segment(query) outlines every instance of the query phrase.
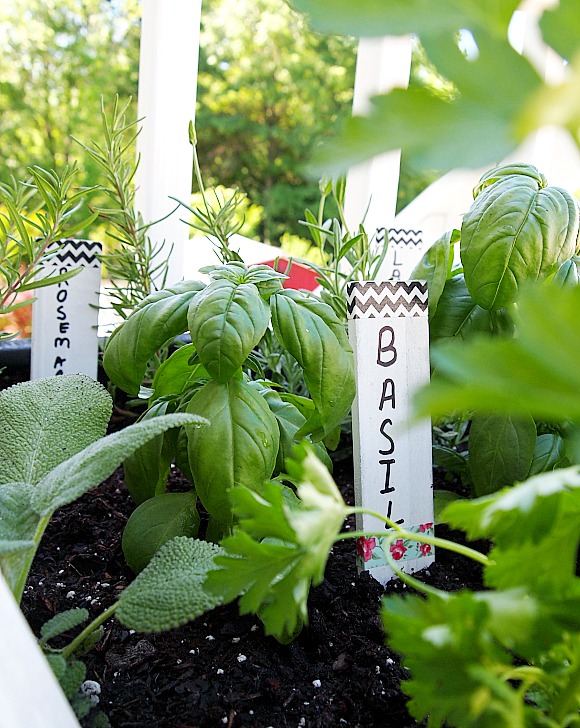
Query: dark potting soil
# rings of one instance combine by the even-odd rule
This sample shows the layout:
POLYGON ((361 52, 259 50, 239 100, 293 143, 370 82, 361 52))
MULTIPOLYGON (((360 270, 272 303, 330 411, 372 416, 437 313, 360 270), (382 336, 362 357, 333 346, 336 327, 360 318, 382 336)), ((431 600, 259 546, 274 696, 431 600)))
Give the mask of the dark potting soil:
MULTIPOLYGON (((101 683, 100 706, 114 728, 188 728, 253 726, 257 728, 360 726, 407 728, 419 725, 409 716, 399 682, 407 676, 398 654, 386 647, 379 614, 381 596, 408 590, 398 581, 384 588, 366 573, 357 574, 354 541, 344 541, 335 546, 329 559, 323 583, 312 590, 309 602, 309 624, 291 645, 282 645, 264 634, 260 621, 254 616, 239 616, 236 603, 218 608, 185 627, 161 634, 135 634, 113 619, 106 623, 101 641, 83 658, 87 666, 87 678, 101 683)), ((93 618, 112 603, 133 577, 122 556, 121 539, 123 528, 134 507, 124 485, 122 468, 105 482, 55 514, 45 534, 31 572, 21 607, 37 635, 42 624, 56 613, 74 607, 85 607, 93 618)), ((481 587, 481 576, 478 565, 439 549, 436 562, 423 573, 425 582, 447 590, 481 587)), ((336 464, 334 476, 348 502, 353 502, 352 466, 349 458, 336 464)), ((187 482, 174 470, 169 489, 183 489, 187 482)), ((113 428, 121 427, 125 420, 117 415, 113 428)), ((440 528, 437 535, 450 536, 440 528)), ((354 529, 353 520, 345 528, 354 529)))

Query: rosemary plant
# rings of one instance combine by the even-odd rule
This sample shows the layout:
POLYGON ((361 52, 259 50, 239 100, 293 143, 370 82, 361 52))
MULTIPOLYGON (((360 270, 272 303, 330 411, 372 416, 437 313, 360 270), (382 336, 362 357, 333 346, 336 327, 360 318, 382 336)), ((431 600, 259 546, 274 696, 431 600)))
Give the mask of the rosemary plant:
POLYGON ((157 221, 145 223, 135 207, 135 193, 134 180, 140 160, 134 153, 134 143, 141 130, 137 127, 139 120, 127 121, 127 113, 131 98, 122 104, 116 96, 110 116, 103 105, 101 111, 104 143, 88 145, 76 140, 97 164, 104 175, 105 183, 100 187, 111 206, 95 206, 95 211, 108 226, 108 234, 115 243, 113 251, 102 254, 101 258, 110 279, 109 293, 112 307, 120 318, 126 319, 133 310, 147 295, 165 285, 168 261, 172 249, 165 250, 165 242, 154 245, 147 233, 157 221))
MULTIPOLYGON (((31 178, 25 181, 19 181, 13 178, 9 184, 0 183, 0 315, 8 314, 33 302, 35 298, 19 299, 20 294, 42 287, 55 284, 74 276, 80 269, 52 275, 42 269, 44 265, 55 253, 61 239, 73 236, 90 225, 97 215, 79 216, 75 215, 83 207, 83 198, 97 188, 75 189, 73 185, 77 167, 65 167, 60 173, 35 166, 28 169, 31 178)), ((6 340, 18 335, 0 331, 0 340, 6 340)))

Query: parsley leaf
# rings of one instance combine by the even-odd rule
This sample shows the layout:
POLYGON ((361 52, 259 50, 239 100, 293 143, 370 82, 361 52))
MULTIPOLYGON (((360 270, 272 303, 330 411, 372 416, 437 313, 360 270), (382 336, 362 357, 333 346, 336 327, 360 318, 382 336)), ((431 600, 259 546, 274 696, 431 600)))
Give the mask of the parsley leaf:
POLYGON ((284 496, 284 486, 278 482, 268 482, 257 492, 241 486, 232 490, 231 496, 238 523, 232 536, 221 542, 228 555, 215 558, 215 564, 222 568, 209 572, 204 588, 227 602, 240 596, 240 612, 244 614, 250 612, 257 613, 264 623, 265 631, 284 643, 291 640, 308 620, 307 602, 310 586, 319 584, 323 578, 329 551, 340 530, 348 509, 329 473, 307 445, 300 445, 295 452, 296 459, 289 464, 290 478, 297 486, 298 500, 296 504, 284 496))

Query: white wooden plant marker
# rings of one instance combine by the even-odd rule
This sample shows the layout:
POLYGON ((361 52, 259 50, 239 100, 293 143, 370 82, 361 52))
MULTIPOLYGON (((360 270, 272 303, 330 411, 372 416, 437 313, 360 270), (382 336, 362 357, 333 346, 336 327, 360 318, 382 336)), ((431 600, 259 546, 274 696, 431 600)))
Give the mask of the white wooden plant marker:
POLYGON ((99 294, 101 278, 101 265, 97 255, 101 253, 102 243, 82 240, 67 240, 62 247, 44 267, 50 273, 62 273, 81 266, 81 272, 74 277, 56 285, 37 289, 32 314, 31 380, 58 375, 80 373, 97 379, 98 357, 98 335, 97 331, 99 294))
POLYGON ((0 728, 79 728, 79 724, 72 710, 38 644, 3 577, 0 572, 0 728))
MULTIPOLYGON (((411 398, 416 390, 429 381, 429 348, 427 286, 426 281, 377 282, 350 282, 347 292, 349 338, 354 351, 357 392, 352 412, 355 498, 356 504, 386 516, 409 531, 433 536, 433 512, 431 426, 428 420, 409 425, 412 414, 411 398)), ((357 540, 358 570, 370 570, 371 575, 384 585, 395 576, 385 557, 386 535, 357 540)), ((410 540, 399 539, 390 545, 390 554, 407 574, 426 567, 435 560, 432 547, 410 540)), ((374 516, 357 514, 357 530, 376 531, 384 529, 384 523, 374 516)))

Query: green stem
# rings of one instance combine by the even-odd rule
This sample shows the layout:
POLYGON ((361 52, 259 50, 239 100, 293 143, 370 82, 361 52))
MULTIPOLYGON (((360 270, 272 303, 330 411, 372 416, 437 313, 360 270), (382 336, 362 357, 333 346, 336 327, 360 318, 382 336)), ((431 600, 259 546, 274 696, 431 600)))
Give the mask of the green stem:
POLYGON ((111 617, 112 617, 119 603, 118 601, 114 603, 98 616, 73 639, 61 652, 62 657, 66 659, 72 655, 82 644, 92 632, 111 617))
POLYGON ((327 195, 323 193, 320 200, 319 205, 317 221, 318 226, 322 227, 324 220, 324 212, 325 204, 327 197, 327 195))
MULTIPOLYGON (((361 507, 348 508, 349 513, 362 513, 376 517, 383 521, 389 528, 396 532, 396 537, 399 538, 413 540, 446 549, 471 559, 485 566, 489 565, 491 561, 486 555, 468 547, 451 541, 433 536, 411 532, 404 529, 394 522, 378 513, 361 507)), ((385 532, 371 532, 359 531, 361 532, 340 533, 337 539, 357 538, 363 536, 384 536, 385 532)))
POLYGON ((413 540, 449 550, 471 559, 483 565, 487 565, 492 562, 487 556, 471 548, 447 540, 429 536, 424 534, 419 534, 408 531, 386 517, 378 513, 362 507, 353 507, 348 509, 348 513, 362 513, 373 516, 384 522, 391 532, 379 531, 366 531, 342 532, 335 538, 335 542, 341 540, 373 536, 382 537, 386 536, 386 545, 384 552, 389 566, 402 581, 412 588, 423 593, 445 598, 448 593, 429 586, 404 572, 390 554, 389 545, 397 539, 413 540))
POLYGON ((580 697, 580 643, 577 642, 575 652, 575 664, 573 663, 568 674, 568 680, 566 685, 559 695, 551 711, 550 716, 558 725, 562 725, 565 718, 569 714, 577 711, 580 697))
POLYGON ((33 539, 35 546, 28 551, 22 568, 13 589, 13 593, 16 601, 20 604, 31 566, 43 535, 53 513, 50 513, 42 518, 38 523, 33 539))

